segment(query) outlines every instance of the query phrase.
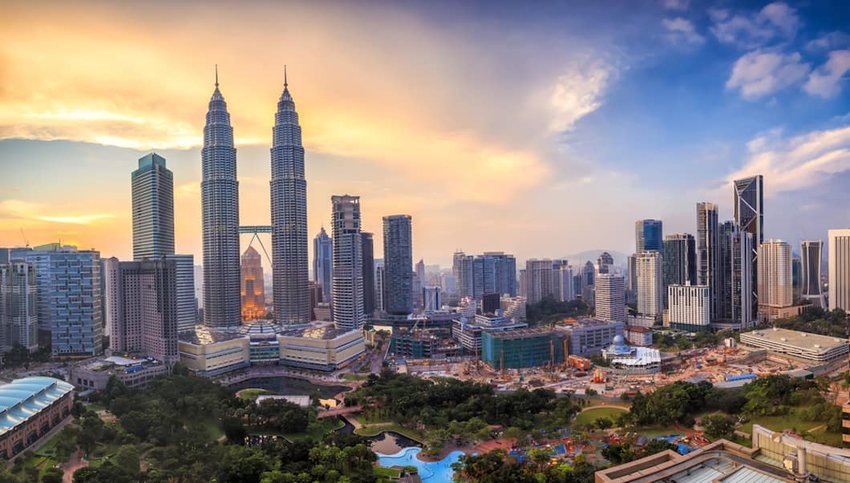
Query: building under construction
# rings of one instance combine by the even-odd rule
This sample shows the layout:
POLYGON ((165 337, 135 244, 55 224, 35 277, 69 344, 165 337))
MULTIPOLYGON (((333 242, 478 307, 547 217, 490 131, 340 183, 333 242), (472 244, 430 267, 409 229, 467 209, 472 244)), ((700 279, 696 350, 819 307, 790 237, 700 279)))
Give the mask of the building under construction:
POLYGON ((567 334, 563 331, 543 328, 529 328, 507 331, 493 332, 485 331, 481 332, 481 359, 495 370, 515 369, 563 364, 566 360, 565 354, 567 334))

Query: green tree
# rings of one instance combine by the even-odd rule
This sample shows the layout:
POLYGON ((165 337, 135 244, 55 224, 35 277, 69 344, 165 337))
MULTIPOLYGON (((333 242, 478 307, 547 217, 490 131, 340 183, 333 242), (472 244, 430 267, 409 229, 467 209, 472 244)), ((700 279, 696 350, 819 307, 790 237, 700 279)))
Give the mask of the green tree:
POLYGON ((705 434, 709 437, 713 439, 727 438, 731 436, 734 431, 735 425, 734 418, 723 414, 713 414, 703 417, 701 424, 705 430, 705 434))

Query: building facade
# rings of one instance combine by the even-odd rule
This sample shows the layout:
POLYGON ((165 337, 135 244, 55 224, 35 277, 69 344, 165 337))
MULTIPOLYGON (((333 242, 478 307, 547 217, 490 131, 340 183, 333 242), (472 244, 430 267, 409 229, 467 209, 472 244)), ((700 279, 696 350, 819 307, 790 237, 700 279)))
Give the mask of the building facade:
POLYGON ((828 278, 829 282, 828 297, 829 310, 833 310, 837 308, 850 312, 850 229, 828 230, 828 278))
POLYGON ((496 293, 503 295, 516 296, 517 292, 516 273, 516 261, 514 256, 500 252, 486 252, 481 255, 467 255, 462 252, 455 252, 453 260, 453 273, 458 281, 459 297, 471 297, 479 300, 484 293, 496 293))
POLYGON ((132 192, 133 259, 154 258, 175 253, 174 230, 173 174, 166 167, 166 159, 155 153, 151 153, 139 159, 138 169, 131 174, 132 192))
POLYGON ((101 285, 101 262, 99 252, 92 250, 79 250, 71 246, 61 246, 57 243, 30 248, 10 250, 10 258, 26 261, 34 267, 36 276, 37 314, 40 346, 50 344, 52 355, 59 357, 78 357, 99 355, 102 351, 103 323, 103 311, 101 285))
POLYGON ((668 287, 668 298, 669 304, 668 317, 670 329, 692 332, 708 331, 711 323, 710 310, 710 304, 711 300, 709 287, 704 285, 683 285, 675 284, 668 287))
POLYGON ((720 254, 719 273, 717 278, 719 294, 716 298, 718 310, 712 321, 717 329, 743 329, 751 327, 755 323, 757 307, 753 307, 753 281, 751 269, 753 256, 753 235, 744 231, 733 221, 726 221, 720 227, 720 254))
POLYGON ((362 268, 363 280, 364 302, 364 313, 367 320, 373 316, 377 307, 376 302, 374 259, 374 242, 373 233, 361 232, 362 242, 362 268))
POLYGON ((625 284, 624 277, 607 273, 599 275, 596 279, 595 302, 596 318, 607 321, 613 321, 626 322, 625 284))
POLYGON ((760 174, 750 177, 733 181, 733 209, 734 219, 742 231, 752 234, 752 263, 751 268, 752 290, 750 295, 752 299, 751 305, 756 313, 759 305, 758 292, 759 281, 758 276, 758 248, 764 241, 764 233, 763 224, 764 214, 763 191, 763 178, 760 174))
POLYGON ((407 315, 413 312, 413 273, 412 250, 412 221, 410 215, 393 215, 383 217, 384 259, 384 275, 383 286, 385 311, 391 315, 407 315))
POLYGON ((61 380, 48 377, 25 377, 0 386, 0 397, 3 401, 3 407, 0 411, 0 459, 6 460, 24 451, 70 416, 74 398, 72 385, 61 380))
POLYGON ((664 241, 663 262, 664 284, 667 286, 676 284, 681 285, 688 283, 696 286, 697 280, 697 268, 696 245, 693 235, 685 233, 677 233, 666 236, 664 241))
POLYGON ((271 203, 273 299, 275 319, 279 324, 297 324, 309 322, 310 316, 308 284, 308 250, 306 185, 303 149, 298 115, 285 78, 284 89, 278 101, 271 152, 271 203))
POLYGON ((526 261, 525 278, 526 292, 525 296, 528 304, 534 304, 539 302, 544 298, 548 296, 554 296, 557 292, 553 282, 557 279, 553 275, 553 261, 550 259, 532 259, 526 261))
POLYGON ((241 307, 243 320, 253 320, 265 317, 265 301, 264 278, 260 254, 250 245, 241 256, 241 291, 242 303, 241 307))
POLYGON ((202 150, 202 181, 201 185, 202 205, 204 291, 203 303, 205 324, 212 327, 234 327, 239 325, 241 320, 240 301, 240 270, 239 203, 236 150, 233 141, 233 132, 227 107, 216 78, 215 88, 209 104, 204 131, 204 142, 202 150))
POLYGON ((333 319, 339 328, 356 329, 362 327, 364 320, 364 284, 362 256, 361 216, 358 196, 343 195, 332 197, 333 246, 333 319))

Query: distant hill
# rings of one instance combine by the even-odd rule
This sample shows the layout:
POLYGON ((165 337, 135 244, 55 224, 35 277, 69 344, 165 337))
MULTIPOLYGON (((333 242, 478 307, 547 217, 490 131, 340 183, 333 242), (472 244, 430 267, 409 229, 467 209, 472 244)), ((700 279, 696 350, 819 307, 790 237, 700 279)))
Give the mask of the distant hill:
POLYGON ((584 264, 588 261, 595 263, 601 253, 607 251, 613 257, 615 266, 625 266, 626 264, 628 255, 614 250, 596 249, 584 251, 563 257, 561 258, 567 258, 571 265, 575 266, 584 264))

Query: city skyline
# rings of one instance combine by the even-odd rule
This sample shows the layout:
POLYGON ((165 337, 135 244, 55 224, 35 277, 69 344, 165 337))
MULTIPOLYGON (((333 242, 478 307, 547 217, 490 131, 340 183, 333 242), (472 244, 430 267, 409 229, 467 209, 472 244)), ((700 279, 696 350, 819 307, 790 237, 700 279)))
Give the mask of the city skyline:
POLYGON ((850 213, 836 208, 850 202, 846 149, 850 144, 850 98, 844 81, 850 52, 840 2, 790 6, 781 2, 752 2, 721 9, 695 3, 673 10, 661 2, 637 8, 625 2, 610 2, 615 11, 633 13, 627 21, 611 23, 602 7, 576 3, 543 7, 518 14, 510 4, 405 6, 371 3, 360 11, 340 3, 333 12, 316 5, 293 4, 287 16, 317 21, 321 34, 310 35, 303 21, 274 34, 257 34, 278 16, 267 4, 252 4, 226 19, 241 36, 237 44, 186 59, 195 42, 208 42, 225 15, 213 8, 198 17, 179 40, 170 33, 181 13, 198 14, 200 5, 61 5, 39 13, 23 4, 1 7, 19 21, 8 27, 18 42, 3 47, 3 84, 32 86, 30 98, 12 90, 0 95, 0 165, 14 180, 0 183, 0 238, 11 244, 64 242, 130 260, 129 194, 122 187, 137 158, 154 151, 167 158, 175 179, 175 230, 177 251, 201 260, 199 152, 203 114, 218 62, 239 152, 240 222, 265 225, 270 218, 268 152, 272 114, 286 63, 299 95, 309 178, 308 234, 329 223, 325 207, 334 192, 356 192, 369 205, 362 228, 373 232, 380 247, 381 216, 402 211, 415 217, 416 259, 449 267, 455 249, 476 253, 500 249, 520 259, 558 257, 593 248, 630 252, 634 220, 648 218, 662 219, 666 232, 694 232, 691 206, 699 200, 718 204, 720 220, 732 218, 732 179, 764 174, 765 234, 798 246, 801 239, 826 239, 826 229, 850 225, 850 213), (259 48, 269 42, 285 46, 300 36, 310 39, 319 56, 284 47, 268 53, 259 48), (516 103, 514 116, 498 116, 502 106, 490 100, 509 91, 516 103), (103 46, 98 36, 117 28, 124 33, 114 45, 103 46), (142 27, 148 15, 163 23, 156 36, 142 27), (559 210, 565 197, 581 201, 576 210, 559 210), (383 52, 372 45, 378 39, 398 46, 383 52), (44 29, 22 31, 37 16, 44 29), (97 66, 106 58, 118 67, 106 72, 97 66), (156 80, 162 71, 169 72, 168 84, 156 80), (456 165, 464 166, 466 176, 452 174, 456 165), (393 22, 378 26, 368 16, 393 22), (76 55, 60 55, 73 45, 76 55))

